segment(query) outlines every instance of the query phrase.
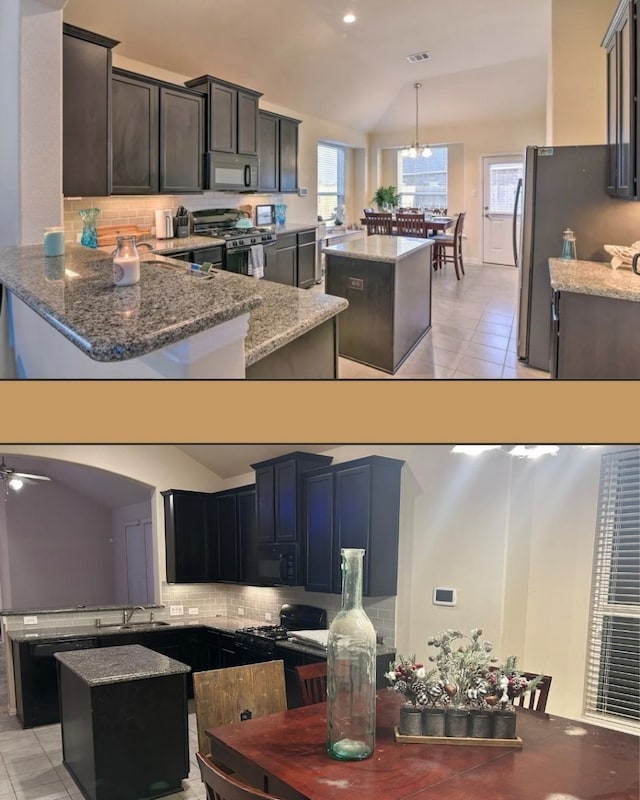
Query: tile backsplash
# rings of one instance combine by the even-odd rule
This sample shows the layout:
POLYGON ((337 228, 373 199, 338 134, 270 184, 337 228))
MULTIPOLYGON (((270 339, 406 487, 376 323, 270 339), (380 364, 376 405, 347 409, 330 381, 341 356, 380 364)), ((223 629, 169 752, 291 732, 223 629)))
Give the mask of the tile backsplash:
POLYGON ((158 209, 171 209, 173 213, 181 205, 192 211, 207 208, 236 208, 243 205, 250 205, 252 209, 252 220, 255 220, 254 211, 256 205, 282 202, 281 196, 236 194, 225 192, 206 192, 195 195, 155 195, 151 196, 137 195, 98 197, 66 198, 64 202, 64 218, 65 238, 67 242, 75 242, 82 231, 82 222, 78 212, 82 209, 95 207, 101 210, 97 220, 97 226, 108 225, 132 225, 153 228, 155 224, 154 212, 158 209))

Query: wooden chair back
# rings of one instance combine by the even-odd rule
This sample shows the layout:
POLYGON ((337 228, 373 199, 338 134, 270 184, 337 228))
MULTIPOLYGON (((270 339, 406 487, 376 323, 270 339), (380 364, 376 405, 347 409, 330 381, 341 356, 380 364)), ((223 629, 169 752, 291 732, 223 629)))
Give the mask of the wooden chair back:
POLYGON ((201 752, 197 752, 196 756, 203 783, 205 784, 207 800, 279 800, 275 796, 243 784, 234 777, 224 772, 201 752))
POLYGON ((392 215, 389 211, 388 213, 371 213, 366 215, 365 219, 368 235, 380 234, 383 235, 391 235, 392 231, 392 215))
POLYGON ((258 717, 287 710, 284 668, 282 659, 268 662, 193 673, 194 695, 199 751, 206 755, 209 755, 209 742, 205 733, 206 729, 241 721, 245 712, 249 711, 252 717, 258 717))
MULTIPOLYGON (((545 712, 547 702, 551 683, 553 678, 547 675, 543 675, 542 679, 535 689, 514 699, 514 704, 522 706, 539 713, 545 712)), ((527 672, 520 672, 521 675, 529 681, 537 677, 537 673, 527 672)))
POLYGON ((425 238, 427 235, 427 226, 425 221, 424 214, 413 213, 407 214, 396 214, 396 232, 398 236, 404 236, 418 238, 425 238))
POLYGON ((462 236, 464 223, 466 212, 461 212, 458 216, 455 225, 453 234, 456 239, 460 240, 462 236))
POLYGON ((320 662, 303 665, 296 667, 296 675, 300 697, 303 705, 309 705, 321 702, 325 702, 327 698, 327 661, 320 662))

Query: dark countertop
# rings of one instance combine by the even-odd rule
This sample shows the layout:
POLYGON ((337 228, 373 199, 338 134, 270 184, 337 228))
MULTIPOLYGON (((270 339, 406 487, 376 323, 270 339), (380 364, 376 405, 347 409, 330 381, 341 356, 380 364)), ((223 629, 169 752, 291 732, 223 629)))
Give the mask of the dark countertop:
MULTIPOLYGON (((326 649, 319 647, 308 646, 296 641, 281 640, 276 642, 276 653, 278 648, 303 653, 317 657, 326 658, 326 649)), ((391 658, 395 658, 396 649, 385 645, 378 645, 376 649, 376 656, 382 656, 387 655, 391 658)))
POLYGON ((42 244, 23 247, 0 248, 0 280, 10 291, 92 359, 101 362, 118 362, 142 356, 249 312, 262 302, 260 287, 240 276, 220 271, 210 280, 194 277, 183 262, 166 259, 165 267, 160 266, 163 257, 151 256, 155 263, 144 263, 145 255, 141 254, 141 278, 137 285, 117 288, 112 282, 112 258, 101 250, 93 250, 76 245, 67 245, 65 256, 45 258, 42 244))
POLYGON ((580 261, 582 260, 568 261, 555 258, 550 258, 549 263, 552 288, 556 290, 640 302, 640 275, 636 275, 630 268, 621 267, 614 269, 606 262, 580 261))
POLYGON ((88 685, 92 687, 108 684, 120 683, 186 673, 192 671, 189 666, 140 645, 126 645, 106 648, 84 650, 56 653, 54 657, 72 671, 88 685))

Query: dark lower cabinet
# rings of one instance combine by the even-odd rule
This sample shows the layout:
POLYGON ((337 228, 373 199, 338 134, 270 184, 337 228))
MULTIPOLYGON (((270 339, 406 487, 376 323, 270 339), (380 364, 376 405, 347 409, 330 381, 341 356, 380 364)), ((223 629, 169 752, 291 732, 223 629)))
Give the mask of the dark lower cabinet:
POLYGON ((297 284, 298 288, 308 288, 315 284, 316 244, 315 231, 315 230, 301 232, 297 234, 297 284))
POLYGON ((340 552, 342 548, 360 548, 365 549, 363 583, 363 595, 368 596, 389 596, 397 594, 397 572, 401 475, 402 461, 376 456, 372 456, 306 473, 303 477, 304 519, 303 526, 306 548, 306 588, 311 591, 339 593, 341 589, 341 567, 340 552))
POLYGON ((105 196, 110 194, 111 116, 111 86, 112 50, 119 42, 64 23, 63 28, 63 192, 65 196, 105 196))
POLYGON ((59 721, 59 703, 57 669, 54 653, 96 648, 99 643, 97 636, 79 639, 44 642, 11 642, 13 667, 16 693, 16 714, 24 728, 55 723, 59 721))
POLYGON ((561 291, 553 293, 551 351, 551 377, 559 379, 608 380, 640 378, 640 337, 634 334, 640 327, 640 303, 634 301, 561 291))

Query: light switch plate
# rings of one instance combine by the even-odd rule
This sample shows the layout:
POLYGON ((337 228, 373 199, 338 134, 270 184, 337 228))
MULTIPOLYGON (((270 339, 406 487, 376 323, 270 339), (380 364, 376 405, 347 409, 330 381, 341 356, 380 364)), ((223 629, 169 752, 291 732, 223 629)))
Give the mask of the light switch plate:
POLYGON ((199 608, 197 607, 191 607, 189 608, 188 609, 188 614, 193 616, 199 614, 199 608))
POLYGON ((38 621, 38 620, 37 616, 24 616, 23 619, 23 624, 26 625, 37 625, 38 621))
POLYGON ((184 613, 183 606, 181 605, 171 605, 170 608, 170 616, 182 616, 184 613))
POLYGON ((244 607, 238 607, 237 612, 239 617, 240 616, 244 616, 245 611, 244 607))
POLYGON ((264 618, 266 619, 264 620, 270 622, 272 619, 272 614, 269 612, 265 612, 264 618))

